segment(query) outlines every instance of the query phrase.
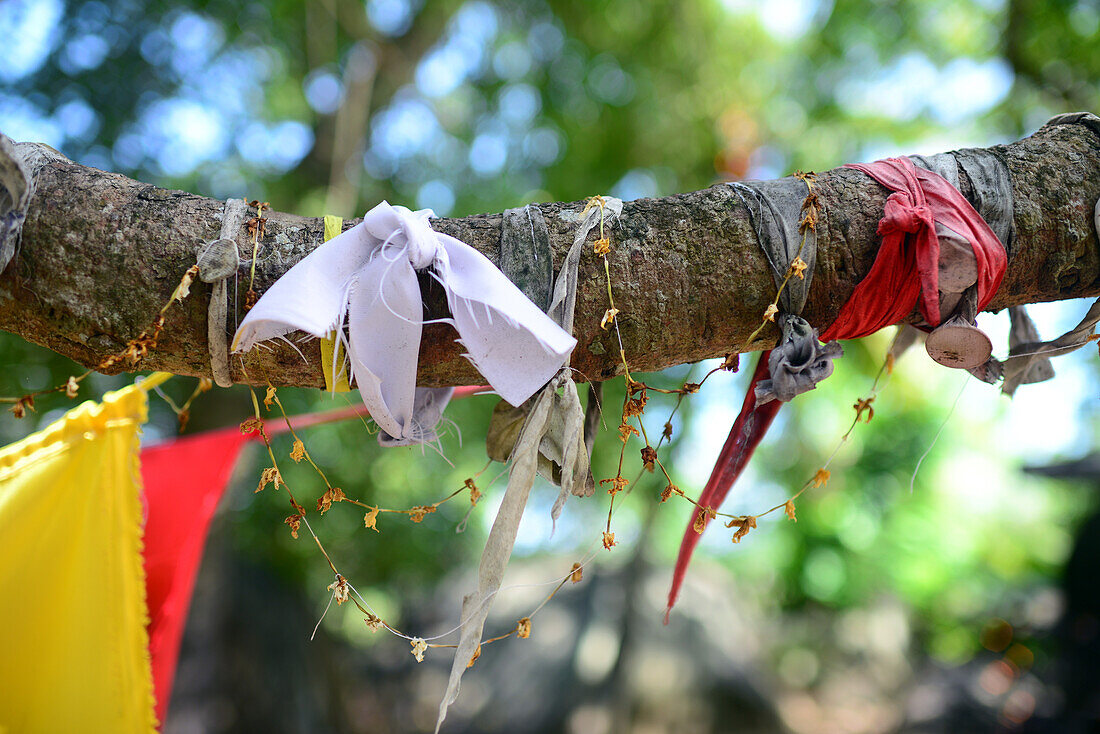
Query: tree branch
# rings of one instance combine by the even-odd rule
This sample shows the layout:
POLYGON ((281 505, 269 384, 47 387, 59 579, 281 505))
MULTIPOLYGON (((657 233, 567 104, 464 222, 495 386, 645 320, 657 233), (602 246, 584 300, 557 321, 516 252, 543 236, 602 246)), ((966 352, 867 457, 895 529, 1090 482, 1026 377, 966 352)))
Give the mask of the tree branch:
MULTIPOLYGON (((224 202, 154 186, 76 164, 43 145, 15 145, 34 186, 18 252, 0 276, 0 327, 94 368, 146 328, 195 259, 197 246, 218 236, 224 202)), ((624 345, 632 368, 643 371, 771 346, 778 333, 770 326, 754 344, 744 344, 774 295, 775 286, 742 201, 723 183, 701 191, 627 203, 612 235, 610 262, 624 345)), ((1057 118, 1029 138, 994 148, 1011 173, 1015 198, 1015 252, 992 308, 1100 294, 1100 249, 1092 211, 1100 194, 1100 119, 1079 115, 1057 118)), ((829 324, 873 262, 879 242, 875 232, 888 192, 863 174, 848 168, 818 174, 816 190, 824 213, 819 224, 817 261, 810 297, 803 315, 820 329, 829 324)), ((607 305, 602 264, 589 250, 581 261, 573 366, 591 380, 607 379, 621 372, 615 335, 598 327, 607 305)), ((158 345, 140 367, 209 377, 206 318, 210 286, 196 282, 189 300, 171 308, 158 345)), ((256 288, 260 293, 322 241, 322 220, 269 212, 256 266, 256 288)), ((234 380, 321 387, 318 346, 312 342, 301 345, 308 362, 287 345, 252 353, 234 363, 234 380)), ((461 356, 451 327, 435 324, 424 329, 419 378, 426 385, 477 384, 481 379, 461 356)), ((497 261, 502 215, 490 214, 432 221, 433 227, 464 241, 497 261)), ((583 202, 540 204, 559 266, 575 227, 568 214, 583 207, 583 202)), ((237 283, 230 282, 230 318, 240 319, 251 261, 251 246, 244 227, 236 235, 242 262, 237 283)), ((440 292, 426 278, 423 284, 430 310, 445 309, 440 292)), ((972 198, 965 176, 961 191, 972 198)))

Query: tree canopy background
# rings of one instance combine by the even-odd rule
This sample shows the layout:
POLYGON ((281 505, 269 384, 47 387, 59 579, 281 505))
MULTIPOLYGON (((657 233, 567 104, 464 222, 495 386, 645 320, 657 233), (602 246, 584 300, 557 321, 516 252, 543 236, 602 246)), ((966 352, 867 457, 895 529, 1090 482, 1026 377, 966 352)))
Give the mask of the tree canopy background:
MULTIPOLYGON (((723 179, 767 178, 903 153, 927 153, 1015 140, 1063 110, 1100 110, 1100 2, 1080 0, 654 2, 650 3, 328 0, 307 3, 9 0, 0 7, 0 130, 14 139, 46 142, 77 161, 160 185, 218 197, 246 197, 305 215, 358 215, 381 199, 455 216, 605 192, 626 199, 698 189, 723 179)), ((620 545, 604 553, 536 619, 532 637, 487 647, 447 724, 448 731, 942 731, 948 722, 1022 729, 1095 716, 1066 676, 1097 633, 1096 616, 1075 616, 1072 573, 1062 576, 1077 530, 1096 507, 1092 488, 1023 476, 1019 467, 1087 453, 1096 429, 1096 357, 1091 351, 1057 361, 1054 382, 1022 388, 1014 402, 929 362, 918 349, 904 358, 876 404, 876 415, 839 453, 830 483, 799 502, 798 523, 771 518, 738 545, 712 527, 670 627, 658 624, 671 563, 689 511, 685 503, 656 503, 662 484, 646 476, 612 522, 620 545)), ((430 725, 449 659, 440 649, 418 667, 402 639, 370 633, 353 609, 332 609, 313 644, 307 638, 328 597, 329 572, 310 542, 290 539, 282 497, 251 494, 261 457, 248 453, 215 528, 192 616, 167 731, 386 731, 430 725)), ((317 527, 358 588, 401 627, 435 633, 454 626, 500 491, 496 465, 481 476, 487 497, 456 536, 465 507, 446 505, 419 525, 384 515, 379 536, 363 529, 360 514, 337 506, 317 527)), ((493 399, 471 397, 447 410, 457 427, 443 442, 448 461, 429 450, 380 450, 359 421, 312 430, 307 445, 335 484, 367 502, 404 507, 438 500, 484 466, 482 442, 493 399)), ((787 409, 726 508, 752 513, 783 499, 829 456, 882 360, 888 335, 850 343, 834 377, 787 409)), ((555 534, 550 533, 551 490, 542 488, 529 506, 509 584, 540 584, 557 577, 598 542, 607 496, 571 500, 555 534)), ((744 376, 721 374, 677 414, 670 468, 684 490, 700 488, 741 401, 744 376)), ((76 365, 8 334, 0 334, 0 394, 14 395, 63 382, 76 365)), ((247 391, 210 392, 196 401, 188 431, 234 423, 249 412, 247 391)), ((489 624, 505 631, 547 592, 540 586, 503 592, 489 624)), ((0 418, 0 440, 15 440, 70 407, 55 397, 26 419, 0 418)), ((1045 337, 1077 321, 1080 303, 1034 308, 1045 337)), ((332 399, 311 390, 280 392, 293 412, 329 407, 332 399)), ((596 479, 612 476, 618 436, 604 434, 596 446, 596 479)), ((173 413, 158 405, 145 438, 161 440, 176 433, 173 413)), ((697 364, 652 380, 670 387, 710 367, 697 364)), ((121 385, 125 378, 94 376, 82 398, 121 385)), ((1005 344, 1006 316, 985 316, 996 345, 1005 344)), ((658 434, 668 409, 653 401, 646 417, 658 434)), ((291 483, 316 488, 315 477, 296 467, 291 483)), ((193 386, 181 378, 167 392, 184 398, 193 386)), ((622 387, 611 383, 604 401, 616 406, 622 387)))

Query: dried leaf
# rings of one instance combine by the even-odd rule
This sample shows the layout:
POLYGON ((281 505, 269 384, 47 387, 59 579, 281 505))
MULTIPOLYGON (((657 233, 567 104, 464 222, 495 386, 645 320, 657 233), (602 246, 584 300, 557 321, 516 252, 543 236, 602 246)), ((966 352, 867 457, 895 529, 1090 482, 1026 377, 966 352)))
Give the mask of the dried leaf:
POLYGON ((410 519, 415 523, 420 523, 426 515, 436 512, 436 506, 432 505, 423 505, 411 508, 410 513, 410 519))
POLYGON ((301 461, 305 456, 305 449, 304 444, 301 440, 296 438, 293 443, 292 449, 290 453, 290 458, 297 463, 301 461))
POLYGON ((377 521, 380 509, 378 507, 374 507, 364 515, 364 524, 366 528, 375 530, 375 532, 380 532, 376 526, 377 521))
POLYGON ((531 621, 529 617, 524 617, 518 621, 516 629, 517 636, 522 639, 526 639, 530 637, 531 631, 531 621))

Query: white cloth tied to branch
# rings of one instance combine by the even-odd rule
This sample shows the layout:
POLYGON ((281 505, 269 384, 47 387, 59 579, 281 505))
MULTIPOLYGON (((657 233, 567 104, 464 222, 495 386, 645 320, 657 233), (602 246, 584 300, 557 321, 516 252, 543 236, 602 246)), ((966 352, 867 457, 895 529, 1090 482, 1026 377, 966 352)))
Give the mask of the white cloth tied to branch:
POLYGON ((419 347, 424 319, 417 271, 427 271, 444 287, 452 318, 439 320, 454 325, 470 361, 504 399, 515 406, 524 402, 556 374, 577 341, 527 299, 485 256, 459 240, 431 229, 432 210, 414 211, 382 202, 366 214, 362 222, 317 248, 287 272, 267 290, 243 320, 233 340, 234 352, 246 352, 258 343, 300 330, 320 338, 335 332, 346 353, 349 381, 354 378, 367 409, 384 433, 379 440, 385 445, 409 445, 435 440, 435 427, 450 396, 450 390, 421 391, 415 385, 419 347))

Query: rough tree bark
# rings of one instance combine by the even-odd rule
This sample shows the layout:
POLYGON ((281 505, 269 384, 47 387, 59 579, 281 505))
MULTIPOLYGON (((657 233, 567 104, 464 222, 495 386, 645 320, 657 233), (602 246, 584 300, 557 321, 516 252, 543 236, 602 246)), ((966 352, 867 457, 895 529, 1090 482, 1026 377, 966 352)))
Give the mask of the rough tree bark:
MULTIPOLYGON (((148 326, 194 259, 198 244, 218 237, 224 202, 182 192, 166 190, 70 162, 44 146, 20 144, 34 187, 16 256, 0 276, 0 327, 93 368, 148 326)), ((723 183, 701 191, 627 203, 613 233, 610 261, 625 348, 633 369, 644 371, 770 346, 778 333, 769 327, 754 344, 745 343, 774 294, 773 281, 741 200, 723 183)), ((1016 250, 992 308, 1100 294, 1100 246, 1092 211, 1100 195, 1100 118, 1073 114, 1049 123, 1029 138, 994 148, 1011 173, 1015 198, 1016 250)), ((851 168, 818 173, 817 192, 823 208, 812 291, 803 315, 820 329, 828 325, 873 262, 879 242, 875 232, 888 191, 851 168)), ((615 336, 598 328, 607 303, 601 263, 589 250, 581 261, 573 366, 592 380, 609 379, 621 370, 615 336)), ((210 287, 197 281, 185 305, 171 307, 159 345, 140 366, 186 375, 210 376, 205 320, 210 287)), ((275 279, 322 242, 322 221, 271 211, 256 261, 256 290, 262 293, 275 279)), ((234 380, 305 386, 322 386, 316 343, 304 345, 307 362, 287 346, 255 352, 233 363, 234 380)), ((478 384, 480 378, 460 355, 452 328, 436 324, 424 330, 419 379, 426 385, 478 384)), ((432 226, 466 242, 496 261, 503 216, 489 214, 433 221, 432 226)), ((574 227, 568 215, 583 203, 539 204, 548 224, 557 264, 571 241, 574 227)), ((243 306, 252 252, 244 227, 236 236, 242 260, 236 303, 243 306)), ((441 296, 424 282, 430 309, 443 309, 441 296)), ((964 174, 961 189, 969 198, 973 193, 964 174)))

